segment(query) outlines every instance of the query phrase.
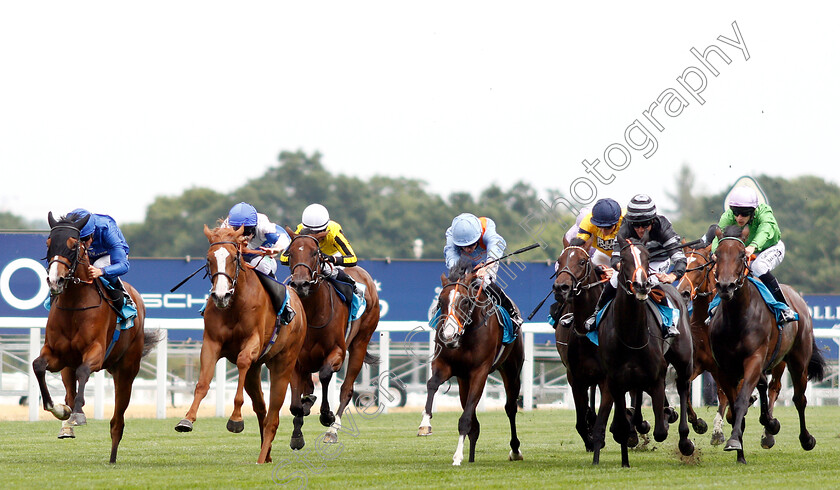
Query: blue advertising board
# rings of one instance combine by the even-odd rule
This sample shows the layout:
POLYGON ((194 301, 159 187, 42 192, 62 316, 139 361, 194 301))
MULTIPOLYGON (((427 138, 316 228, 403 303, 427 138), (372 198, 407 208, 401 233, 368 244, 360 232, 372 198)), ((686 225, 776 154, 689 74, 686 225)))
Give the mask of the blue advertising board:
MULTIPOLYGON (((46 252, 46 233, 0 233, 0 317, 31 317, 42 318, 48 315, 43 303, 48 294, 44 256, 46 252)), ((149 318, 198 318, 200 308, 206 300, 210 285, 209 280, 200 273, 172 293, 170 289, 201 267, 204 262, 202 257, 191 259, 155 259, 131 258, 131 270, 123 277, 142 294, 149 318)), ((442 284, 440 275, 445 272, 444 261, 386 260, 362 260, 358 263, 369 272, 376 282, 381 302, 382 320, 425 322, 442 284)), ((546 295, 550 290, 554 264, 545 262, 513 262, 500 265, 498 280, 526 316, 546 295)), ((832 328, 840 323, 840 295, 806 295, 805 299, 811 308, 815 328, 832 328)), ((820 340, 820 346, 831 349, 832 357, 836 357, 838 344, 830 340, 820 340)), ((195 332, 172 332, 172 338, 196 338, 195 332)), ((533 321, 545 321, 548 307, 544 306, 533 321)), ((554 340, 547 337, 537 342, 554 340)), ((285 271, 281 269, 278 275, 282 276, 285 271)))

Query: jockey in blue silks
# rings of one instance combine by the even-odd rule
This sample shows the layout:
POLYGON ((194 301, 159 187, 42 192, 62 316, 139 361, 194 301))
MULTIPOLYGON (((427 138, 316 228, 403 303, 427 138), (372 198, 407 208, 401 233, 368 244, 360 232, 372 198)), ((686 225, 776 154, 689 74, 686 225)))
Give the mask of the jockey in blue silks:
POLYGON ((287 232, 280 226, 270 221, 266 215, 257 212, 256 207, 241 201, 230 209, 228 217, 220 226, 234 228, 244 227, 243 236, 249 239, 248 247, 253 250, 260 250, 267 252, 265 256, 253 254, 246 254, 244 259, 258 271, 276 278, 277 263, 274 256, 287 248, 291 240, 287 232))
POLYGON ((121 231, 112 216, 101 214, 94 214, 84 208, 78 208, 68 213, 67 218, 77 220, 90 216, 86 224, 80 231, 80 240, 86 244, 90 261, 89 272, 93 279, 100 278, 110 288, 115 307, 125 319, 132 317, 131 310, 136 314, 136 309, 120 278, 129 271, 130 266, 128 258, 129 252, 129 247, 121 231))
POLYGON ((497 233, 495 223, 492 219, 485 217, 478 217, 469 213, 464 213, 455 217, 445 234, 446 242, 444 249, 445 260, 447 269, 452 269, 464 255, 472 261, 473 267, 479 266, 477 276, 482 278, 486 289, 497 303, 508 312, 516 327, 522 326, 523 320, 518 309, 500 286, 496 283, 496 279, 499 262, 485 266, 486 262, 503 257, 506 246, 506 242, 502 236, 497 233))

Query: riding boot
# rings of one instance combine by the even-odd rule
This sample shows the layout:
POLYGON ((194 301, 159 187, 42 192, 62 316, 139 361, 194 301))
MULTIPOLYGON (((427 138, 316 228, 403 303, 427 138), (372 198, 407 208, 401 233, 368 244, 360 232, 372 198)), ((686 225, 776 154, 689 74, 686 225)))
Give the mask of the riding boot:
POLYGON ((610 282, 606 282, 598 301, 596 308, 592 315, 584 321, 584 329, 589 332, 594 331, 596 319, 598 315, 608 302, 614 299, 616 295, 616 288, 611 285, 610 282))
POLYGON ((785 308, 781 310, 780 315, 779 324, 785 324, 797 320, 796 313, 790 308, 778 282, 771 272, 768 272, 758 277, 763 283, 769 289, 775 300, 785 305, 785 308))
POLYGON ((521 327, 524 321, 517 307, 513 303, 509 296, 494 282, 490 282, 486 289, 488 293, 492 296, 499 306, 509 313, 510 318, 514 325, 515 329, 521 327))
POLYGON ((340 268, 335 268, 336 272, 334 278, 338 281, 347 283, 351 285, 353 290, 354 295, 359 299, 359 305, 364 301, 364 296, 366 288, 365 284, 359 284, 348 274, 344 270, 340 268))
POLYGON ((290 323, 296 315, 295 311, 290 305, 286 305, 282 312, 278 316, 279 322, 286 325, 290 323))

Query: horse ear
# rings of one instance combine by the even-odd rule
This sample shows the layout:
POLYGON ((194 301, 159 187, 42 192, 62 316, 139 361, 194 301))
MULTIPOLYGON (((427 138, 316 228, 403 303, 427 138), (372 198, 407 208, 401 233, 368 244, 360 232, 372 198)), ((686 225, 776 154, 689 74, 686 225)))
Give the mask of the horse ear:
POLYGON ((57 220, 55 220, 51 211, 48 214, 48 222, 51 229, 55 227, 58 223, 57 220))
POLYGON ((290 237, 290 238, 294 238, 297 236, 295 232, 287 225, 284 227, 287 233, 290 237))
POLYGON ((240 226, 234 229, 234 238, 238 238, 242 236, 244 232, 244 227, 245 226, 241 225, 240 226))
POLYGON ((445 274, 441 274, 441 282, 444 287, 448 282, 447 276, 445 274))
POLYGON ((744 227, 741 233, 741 240, 746 243, 747 238, 748 239, 750 232, 749 226, 744 226, 744 227))
POLYGON ((627 243, 628 241, 623 237, 619 235, 616 237, 620 247, 624 247, 627 243))
POLYGON ((73 223, 73 226, 77 228, 81 231, 85 226, 89 220, 90 220, 92 215, 88 214, 87 216, 78 220, 73 223))
POLYGON ((723 237, 723 233, 722 229, 718 226, 716 226, 715 229, 715 236, 719 239, 721 239, 723 237))
POLYGON ((212 241, 213 239, 211 235, 212 235, 212 232, 206 224, 204 224, 204 233, 208 240, 212 241))

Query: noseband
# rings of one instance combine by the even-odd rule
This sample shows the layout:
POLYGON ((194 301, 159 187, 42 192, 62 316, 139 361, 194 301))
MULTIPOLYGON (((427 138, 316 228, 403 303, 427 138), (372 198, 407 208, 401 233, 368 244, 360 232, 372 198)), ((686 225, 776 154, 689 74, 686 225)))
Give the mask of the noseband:
MULTIPOLYGON (((573 283, 572 288, 572 293, 576 296, 580 294, 584 291, 596 286, 606 281, 596 281, 584 284, 591 274, 593 270, 591 259, 588 252, 580 246, 570 246, 564 249, 564 254, 566 250, 579 250, 585 254, 588 259, 582 277, 579 278, 573 273, 567 263, 563 268, 558 270, 555 274, 557 278, 564 273, 568 274, 572 279, 573 283)), ((560 259, 558 259, 557 264, 560 265, 560 259)))
POLYGON ((209 245, 211 249, 215 246, 228 245, 226 244, 232 245, 236 248, 235 265, 236 269, 233 277, 232 277, 224 271, 218 271, 212 274, 210 278, 213 286, 211 289, 212 294, 215 287, 215 278, 220 275, 228 278, 231 282, 230 294, 232 295, 235 292, 238 276, 242 267, 241 264, 241 245, 235 242, 229 241, 221 241, 219 242, 214 242, 209 245))
MULTIPOLYGON (((309 272, 310 279, 308 282, 311 284, 316 284, 320 281, 321 277, 319 274, 323 261, 319 253, 317 256, 317 262, 314 268, 303 262, 299 262, 291 266, 291 270, 290 271, 293 276, 296 267, 305 267, 309 272)), ((292 245, 298 238, 307 238, 313 240, 315 243, 316 250, 320 250, 320 243, 316 237, 309 235, 297 235, 290 243, 287 248, 287 250, 291 250, 292 245)))

